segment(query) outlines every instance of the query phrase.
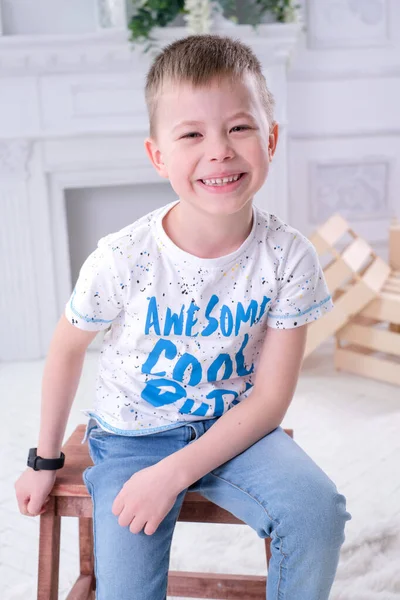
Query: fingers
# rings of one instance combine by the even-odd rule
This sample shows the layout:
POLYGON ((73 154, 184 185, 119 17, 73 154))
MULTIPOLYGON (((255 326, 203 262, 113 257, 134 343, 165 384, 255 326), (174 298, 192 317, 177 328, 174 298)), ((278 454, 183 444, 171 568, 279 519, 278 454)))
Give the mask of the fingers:
POLYGON ((145 527, 144 529, 144 533, 147 535, 153 535, 156 531, 158 527, 158 524, 147 522, 145 527))
POLYGON ((131 514, 133 513, 129 510, 124 509, 120 514, 118 520, 118 522, 121 527, 125 527, 129 525, 132 521, 134 519, 134 515, 131 514))
POLYGON ((43 504, 42 502, 37 500, 38 499, 32 499, 32 496, 29 503, 27 506, 27 510, 28 516, 37 516, 39 515, 42 508, 43 504))
POLYGON ((123 497, 120 492, 116 497, 113 503, 112 508, 112 512, 116 517, 120 514, 124 507, 124 501, 123 497))
POLYGON ((18 498, 18 506, 20 513, 26 516, 29 516, 27 509, 30 499, 30 496, 23 498, 18 498))
POLYGON ((38 502, 32 501, 31 497, 29 496, 18 502, 20 513, 26 516, 35 517, 33 516, 38 516, 46 512, 47 508, 50 498, 49 498, 42 504, 38 504, 38 502))

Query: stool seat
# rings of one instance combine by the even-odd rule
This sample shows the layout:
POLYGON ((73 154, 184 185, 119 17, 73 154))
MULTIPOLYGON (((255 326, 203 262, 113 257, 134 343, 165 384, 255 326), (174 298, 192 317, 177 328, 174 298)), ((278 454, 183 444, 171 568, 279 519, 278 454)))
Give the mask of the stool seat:
MULTIPOLYGON (((60 529, 62 517, 75 517, 79 519, 80 574, 74 586, 68 595, 66 600, 95 600, 95 584, 93 546, 92 501, 82 477, 84 470, 93 464, 88 451, 88 443, 81 444, 85 430, 85 425, 79 425, 74 431, 63 447, 65 458, 64 468, 58 471, 56 479, 46 511, 40 518, 38 593, 37 600, 58 600, 59 567, 60 555, 60 529)), ((255 576, 169 571, 168 580, 168 595, 198 598, 264 600, 266 596, 266 576, 255 576)), ((177 521, 212 523, 243 524, 243 522, 224 509, 216 505, 196 492, 188 492, 185 497, 177 521)), ((266 562, 268 567, 270 556, 270 538, 265 540, 266 562)), ((293 436, 292 430, 285 430, 288 435, 293 436)))

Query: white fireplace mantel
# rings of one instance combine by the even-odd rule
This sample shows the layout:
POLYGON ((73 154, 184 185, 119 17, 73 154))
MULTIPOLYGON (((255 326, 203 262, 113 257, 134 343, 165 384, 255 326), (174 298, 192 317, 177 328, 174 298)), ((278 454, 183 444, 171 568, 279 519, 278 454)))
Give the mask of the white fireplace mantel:
MULTIPOLYGON (((45 356, 53 330, 71 291, 71 281, 64 190, 75 188, 160 182, 159 178, 146 157, 142 140, 148 135, 146 110, 144 100, 144 82, 152 57, 143 53, 141 47, 132 48, 126 30, 111 29, 85 35, 35 36, 0 36, 0 274, 2 286, 0 297, 0 360, 34 359, 45 356)), ((287 209, 286 76, 288 59, 299 35, 300 24, 264 24, 254 30, 251 26, 241 25, 218 31, 239 38, 253 48, 262 63, 266 77, 277 103, 276 117, 281 127, 279 147, 268 181, 256 196, 256 203, 286 219, 287 209)), ((185 28, 162 28, 155 32, 159 47, 187 34, 185 28)))

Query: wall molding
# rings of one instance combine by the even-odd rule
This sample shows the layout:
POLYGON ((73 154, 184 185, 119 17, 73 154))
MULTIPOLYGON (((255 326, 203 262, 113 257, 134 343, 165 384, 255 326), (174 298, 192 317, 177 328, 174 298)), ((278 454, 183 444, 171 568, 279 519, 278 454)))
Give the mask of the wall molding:
MULTIPOLYGON (((47 35, 39 36, 0 36, 0 76, 10 75, 17 76, 75 73, 114 73, 129 70, 128 72, 138 74, 145 71, 153 57, 151 52, 143 54, 144 46, 137 44, 133 46, 129 39, 131 33, 127 28, 112 29, 89 34, 67 34, 60 36, 47 35)), ((260 24, 256 31, 249 25, 238 25, 226 30, 222 29, 214 33, 233 35, 253 47, 264 67, 269 65, 285 64, 297 40, 301 28, 301 24, 293 24, 260 24)), ((153 35, 160 47, 182 37, 187 34, 186 27, 153 28, 153 35)))
POLYGON ((307 131, 303 132, 299 132, 288 130, 288 138, 292 141, 305 141, 322 140, 345 139, 350 139, 368 137, 400 137, 400 128, 395 127, 390 129, 384 128, 358 129, 351 130, 347 129, 342 131, 318 132, 307 131))
POLYGON ((308 205, 309 212, 308 217, 309 223, 316 225, 326 221, 331 214, 338 212, 350 221, 373 221, 390 218, 392 209, 389 196, 389 183, 395 161, 394 157, 384 156, 370 156, 309 161, 308 166, 310 198, 308 205))
POLYGON ((355 48, 387 45, 390 41, 389 34, 389 13, 387 0, 362 0, 358 2, 350 0, 308 0, 307 10, 308 32, 308 44, 310 48, 321 50, 335 48, 355 48))
POLYGON ((348 68, 323 69, 318 67, 313 67, 308 69, 302 68, 292 68, 288 73, 288 82, 309 81, 324 81, 351 80, 385 78, 400 78, 400 65, 374 65, 365 67, 364 66, 348 68))
POLYGON ((4 140, 0 140, 0 177, 3 179, 26 180, 28 176, 28 166, 32 149, 32 142, 25 139, 16 139, 4 140))

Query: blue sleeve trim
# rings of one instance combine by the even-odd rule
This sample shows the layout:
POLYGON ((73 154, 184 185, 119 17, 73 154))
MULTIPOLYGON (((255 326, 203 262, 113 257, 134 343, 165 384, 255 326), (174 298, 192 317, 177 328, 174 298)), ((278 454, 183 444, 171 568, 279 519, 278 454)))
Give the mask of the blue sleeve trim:
POLYGON ((70 304, 71 311, 78 317, 83 320, 89 323, 111 323, 115 320, 114 319, 110 320, 106 320, 100 319, 90 318, 86 316, 81 315, 75 308, 73 304, 73 299, 76 293, 76 288, 75 288, 71 297, 70 304))
POLYGON ((329 296, 318 304, 314 306, 313 306, 306 310, 292 315, 281 315, 269 313, 268 318, 270 317, 274 318, 283 319, 297 318, 310 312, 320 307, 324 304, 331 300, 331 296, 329 294, 329 296))

